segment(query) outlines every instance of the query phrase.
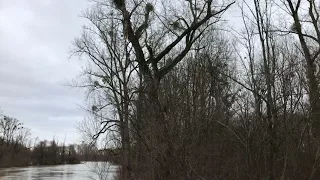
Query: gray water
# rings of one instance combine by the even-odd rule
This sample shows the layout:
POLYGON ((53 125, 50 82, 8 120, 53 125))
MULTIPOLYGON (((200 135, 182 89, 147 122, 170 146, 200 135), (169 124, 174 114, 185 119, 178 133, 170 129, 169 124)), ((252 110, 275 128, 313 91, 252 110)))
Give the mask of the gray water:
POLYGON ((113 180, 118 166, 111 165, 110 163, 102 162, 87 162, 83 163, 74 165, 67 165, 45 166, 35 166, 16 168, 10 168, 0 169, 0 180, 61 180, 104 180, 113 180))

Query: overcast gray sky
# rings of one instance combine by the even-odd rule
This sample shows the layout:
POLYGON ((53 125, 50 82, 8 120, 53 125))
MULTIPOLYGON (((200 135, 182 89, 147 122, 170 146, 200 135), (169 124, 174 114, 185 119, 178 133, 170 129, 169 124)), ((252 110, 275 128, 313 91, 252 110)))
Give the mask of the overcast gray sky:
MULTIPOLYGON (((86 23, 85 19, 78 16, 90 5, 89 0, 0 0, 0 109, 7 115, 18 118, 26 127, 30 128, 33 137, 50 140, 54 137, 61 142, 66 138, 67 143, 76 142, 80 141, 78 133, 76 129, 77 123, 83 119, 86 114, 80 107, 85 101, 84 94, 76 89, 64 86, 68 80, 74 79, 80 74, 81 68, 81 61, 76 57, 69 59, 69 50, 72 46, 73 39, 81 34, 81 27, 86 23)), ((224 16, 236 23, 230 24, 240 24, 234 20, 240 18, 235 15, 237 7, 235 4, 230 11, 224 16)))
POLYGON ((79 106, 79 104, 84 104, 84 95, 77 90, 69 87, 63 86, 69 80, 76 77, 81 72, 81 63, 76 57, 69 59, 69 50, 71 47, 73 39, 80 34, 82 25, 86 22, 78 16, 88 5, 87 0, 0 0, 0 106, 2 111, 7 115, 17 118, 25 124, 25 126, 31 129, 32 136, 50 140, 54 137, 62 141, 66 138, 68 143, 80 140, 76 128, 77 121, 83 120, 85 113, 79 106))

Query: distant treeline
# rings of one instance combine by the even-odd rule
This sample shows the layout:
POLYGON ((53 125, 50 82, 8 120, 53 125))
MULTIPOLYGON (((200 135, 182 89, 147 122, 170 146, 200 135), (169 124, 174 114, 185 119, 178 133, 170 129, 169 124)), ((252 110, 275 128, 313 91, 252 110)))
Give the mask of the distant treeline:
POLYGON ((91 145, 85 144, 75 145, 77 144, 66 145, 63 143, 59 143, 54 139, 50 141, 45 140, 36 142, 35 139, 32 146, 32 140, 30 137, 30 130, 26 128, 16 119, 8 116, 0 115, 0 168, 7 167, 21 166, 38 165, 46 165, 69 164, 73 164, 80 163, 80 161, 99 161, 106 160, 106 155, 112 153, 105 153, 108 151, 102 151, 95 147, 91 145))
POLYGON ((0 143, 0 167, 26 166, 33 165, 48 165, 67 164, 71 164, 80 163, 79 156, 76 152, 74 145, 64 146, 58 146, 54 140, 49 142, 47 141, 41 141, 33 148, 29 148, 20 143, 14 142, 8 142, 1 139, 2 143, 0 143))

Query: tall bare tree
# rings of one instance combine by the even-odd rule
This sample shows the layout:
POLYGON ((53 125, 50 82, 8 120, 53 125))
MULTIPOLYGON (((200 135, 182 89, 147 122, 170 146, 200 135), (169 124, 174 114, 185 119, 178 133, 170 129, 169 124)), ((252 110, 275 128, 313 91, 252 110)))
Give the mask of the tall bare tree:
POLYGON ((214 8, 212 0, 206 1, 176 1, 173 6, 162 1, 163 5, 162 9, 158 8, 161 4, 153 4, 147 1, 134 1, 130 2, 122 0, 113 0, 113 6, 119 11, 123 24, 123 28, 126 33, 125 36, 131 44, 135 53, 135 59, 138 63, 139 69, 145 83, 146 99, 145 103, 149 106, 147 110, 150 115, 150 119, 159 129, 153 140, 155 144, 162 144, 166 149, 165 156, 156 162, 155 161, 160 154, 151 152, 151 163, 155 165, 153 172, 154 172, 152 179, 172 179, 169 167, 173 154, 172 143, 166 139, 170 136, 167 124, 164 117, 163 108, 159 100, 159 84, 161 80, 167 74, 186 56, 191 49, 194 43, 201 38, 208 28, 219 20, 221 16, 234 2, 214 8), (169 60, 165 60, 170 53, 177 53, 169 60), (137 22, 133 21, 138 17, 143 18, 142 22, 137 22), (179 8, 182 7, 188 7, 179 12, 179 8), (156 43, 157 41, 164 42, 163 44, 156 43), (161 30, 162 34, 156 36, 161 30))
POLYGON ((289 0, 284 1, 284 2, 293 20, 293 24, 288 32, 293 33, 298 35, 299 40, 306 64, 306 76, 308 80, 309 99, 310 107, 310 116, 313 128, 313 133, 315 138, 319 143, 320 127, 320 116, 319 85, 319 81, 317 76, 318 60, 320 52, 320 41, 319 18, 319 8, 316 0, 307 0, 306 2, 299 0, 295 1, 289 0), (305 11, 303 6, 307 6, 305 11))
POLYGON ((131 47, 124 37, 125 35, 121 25, 121 21, 117 19, 114 11, 108 11, 108 6, 102 6, 98 3, 96 6, 84 13, 84 17, 90 21, 90 25, 85 27, 82 36, 75 40, 75 46, 74 53, 81 55, 85 55, 89 60, 91 67, 84 70, 84 74, 87 81, 86 84, 81 84, 78 86, 87 88, 92 99, 92 105, 89 111, 93 114, 93 118, 100 122, 101 126, 93 137, 95 139, 105 132, 115 130, 119 132, 123 153, 123 178, 126 179, 131 177, 130 173, 131 169, 130 154, 130 138, 129 121, 132 109, 132 100, 136 90, 136 86, 140 82, 133 78, 137 77, 137 71, 136 64, 132 59, 131 47))

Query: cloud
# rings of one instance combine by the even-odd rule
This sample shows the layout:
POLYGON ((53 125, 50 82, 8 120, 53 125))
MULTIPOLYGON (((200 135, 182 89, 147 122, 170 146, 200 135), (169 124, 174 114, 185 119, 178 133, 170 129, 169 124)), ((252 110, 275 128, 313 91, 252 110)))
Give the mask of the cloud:
POLYGON ((22 1, 14 0, 8 1, 0 0, 0 105, 1 109, 8 115, 18 118, 28 127, 32 130, 34 136, 49 139, 55 136, 61 138, 68 137, 73 140, 77 139, 75 125, 81 120, 85 113, 79 108, 78 104, 84 104, 84 93, 63 85, 69 79, 75 78, 80 72, 82 64, 77 58, 69 59, 69 48, 74 38, 80 34, 81 28, 85 21, 78 16, 88 5, 86 0, 70 0, 66 1, 58 0, 34 0, 22 1))

